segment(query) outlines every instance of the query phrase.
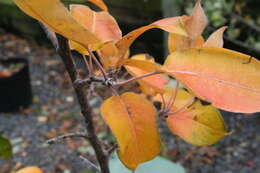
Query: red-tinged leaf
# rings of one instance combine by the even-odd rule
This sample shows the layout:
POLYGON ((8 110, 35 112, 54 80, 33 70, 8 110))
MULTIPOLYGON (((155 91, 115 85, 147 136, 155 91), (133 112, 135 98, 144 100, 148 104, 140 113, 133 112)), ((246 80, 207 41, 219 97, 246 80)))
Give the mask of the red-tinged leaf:
POLYGON ((181 81, 198 97, 212 103, 216 107, 229 111, 236 112, 251 113, 260 111, 260 62, 253 57, 223 48, 211 47, 204 47, 202 48, 195 48, 182 51, 177 51, 168 56, 165 62, 163 69, 169 74, 175 77, 181 81))
POLYGON ((177 50, 182 50, 195 47, 202 47, 204 43, 204 40, 202 36, 197 37, 195 40, 192 39, 188 37, 183 36, 176 34, 169 34, 168 39, 168 49, 170 53, 171 53, 177 50))
POLYGON ((119 151, 118 155, 123 164, 129 169, 134 170, 142 163, 150 160, 154 158, 160 151, 160 140, 158 132, 156 125, 156 111, 153 105, 147 100, 143 97, 137 94, 129 92, 124 94, 120 96, 115 96, 111 97, 104 102, 101 107, 101 114, 103 118, 111 129, 116 138, 119 145, 119 151))
POLYGON ((226 130, 225 124, 221 115, 219 111, 212 106, 207 106, 197 105, 192 109, 188 109, 185 111, 172 115, 167 118, 167 124, 171 131, 180 137, 187 142, 193 145, 200 146, 207 146, 211 145, 215 143, 228 134, 226 130))
POLYGON ((94 4, 100 8, 101 9, 105 11, 108 11, 108 8, 105 3, 101 0, 87 0, 90 2, 94 4))
MULTIPOLYGON (((127 70, 132 76, 136 77, 149 73, 157 71, 160 67, 160 65, 155 63, 153 58, 146 54, 139 54, 134 56, 130 59, 126 61, 124 66, 127 70)), ((167 84, 169 80, 167 76, 163 74, 156 74, 158 75, 154 75, 146 77, 145 77, 137 81, 141 85, 141 90, 146 94, 150 95, 154 95, 158 93, 163 93, 164 91, 165 85, 167 84)))
POLYGON ((90 44, 98 44, 102 41, 97 37, 90 31, 85 28, 81 25, 71 16, 69 12, 59 0, 15 0, 16 5, 28 15, 41 22, 47 26, 49 28, 55 32, 60 34, 69 39, 81 44, 82 45, 86 46, 90 44))
POLYGON ((220 28, 210 35, 206 42, 205 42, 203 46, 208 47, 218 47, 222 48, 224 43, 223 38, 223 34, 224 32, 227 28, 227 26, 224 26, 220 28))
POLYGON ((179 17, 172 17, 159 20, 149 25, 145 26, 142 27, 135 30, 134 30, 126 35, 119 41, 116 44, 122 55, 123 53, 127 51, 133 42, 142 34, 146 31, 150 29, 157 28, 161 29, 167 32, 178 34, 182 35, 187 36, 187 34, 184 28, 182 21, 186 16, 183 16, 179 17))
POLYGON ((87 29, 93 33, 100 39, 105 42, 118 40, 122 38, 122 34, 120 29, 116 21, 109 13, 104 11, 100 12, 96 12, 90 9, 88 6, 73 4, 74 5, 70 5, 70 11, 72 16, 82 25, 87 29))
POLYGON ((185 28, 190 38, 194 39, 200 36, 203 32, 207 24, 207 18, 202 7, 201 6, 201 0, 197 0, 196 4, 193 11, 191 15, 185 22, 185 28))
MULTIPOLYGON (((103 42, 116 41, 122 38, 122 34, 120 29, 117 23, 113 17, 107 12, 104 11, 100 12, 96 12, 92 10, 88 7, 83 5, 78 5, 72 4, 74 5, 70 5, 70 10, 71 14, 77 21, 79 23, 85 27, 86 29, 90 31, 98 37, 103 42)), ((70 49, 74 49, 83 54, 88 55, 88 50, 87 52, 86 48, 75 42, 71 41, 70 42, 70 49)), ((92 48, 94 50, 97 48, 93 48, 93 45, 92 48)))

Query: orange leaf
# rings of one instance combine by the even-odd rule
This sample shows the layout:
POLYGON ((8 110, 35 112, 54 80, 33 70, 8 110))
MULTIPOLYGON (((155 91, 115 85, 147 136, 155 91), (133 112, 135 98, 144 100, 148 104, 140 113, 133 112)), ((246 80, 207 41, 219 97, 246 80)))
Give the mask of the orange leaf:
MULTIPOLYGON (((153 58, 146 54, 139 54, 134 56, 130 59, 125 62, 124 66, 131 75, 135 77, 143 75, 148 73, 157 71, 157 70, 160 66, 160 65, 155 63, 153 58)), ((154 75, 142 78, 143 79, 138 80, 138 82, 141 86, 142 91, 146 94, 150 95, 154 95, 158 93, 162 93, 164 90, 165 86, 168 82, 168 77, 162 74, 156 74, 158 75, 154 75)))
POLYGON ((185 111, 172 115, 170 115, 167 119, 167 124, 171 131, 180 137, 187 142, 197 146, 206 146, 211 145, 215 143, 223 137, 227 135, 225 124, 223 119, 219 111, 213 107, 211 106, 206 106, 198 105, 193 108, 194 109, 189 109, 185 111))
POLYGON ((203 32, 207 24, 207 17, 205 15, 203 8, 201 6, 201 0, 197 0, 196 4, 192 13, 190 17, 184 22, 185 24, 185 28, 188 34, 191 39, 194 39, 200 36, 203 32))
POLYGON ((17 171, 16 173, 43 173, 43 172, 40 168, 33 166, 28 166, 30 167, 26 167, 17 171))
POLYGON ((182 23, 182 19, 187 16, 183 16, 181 17, 172 17, 159 20, 149 25, 141 27, 135 30, 134 30, 126 35, 119 41, 116 44, 122 55, 123 53, 127 51, 133 42, 142 34, 149 29, 158 28, 171 33, 174 33, 182 35, 187 36, 187 34, 182 23))
POLYGON ((204 45, 204 40, 202 36, 197 37, 195 40, 191 39, 191 38, 175 34, 169 34, 168 39, 168 48, 170 53, 171 53, 177 50, 182 50, 195 47, 202 47, 203 43, 204 45))
POLYGON ((70 6, 70 10, 71 14, 77 21, 79 23, 85 27, 87 29, 93 33, 100 39, 105 42, 118 40, 122 38, 122 34, 120 29, 116 21, 109 13, 104 11, 100 12, 96 12, 92 10, 87 6, 81 5, 73 4, 71 5, 70 6))
POLYGON ((222 48, 212 47, 205 47, 201 48, 195 48, 182 51, 176 51, 167 57, 163 69, 169 74, 174 76, 185 84, 195 94, 202 99, 212 103, 214 106, 228 111, 237 112, 251 113, 260 111, 260 62, 254 58, 244 54, 222 48))
POLYGON ((111 129, 116 138, 119 145, 119 151, 118 155, 123 164, 128 168, 132 170, 135 170, 139 164, 152 159, 160 152, 160 140, 157 129, 156 124, 156 111, 153 105, 147 100, 143 97, 132 92, 128 92, 120 96, 115 96, 111 97, 104 102, 101 107, 101 114, 104 119, 111 129))
POLYGON ((43 23, 49 28, 55 32, 60 34, 69 39, 79 43, 82 45, 86 46, 90 44, 97 44, 101 42, 92 32, 86 29, 81 25, 71 16, 69 12, 59 0, 24 0, 15 0, 16 5, 28 15, 34 18, 43 23))
POLYGON ((214 47, 218 47, 222 48, 224 43, 223 38, 223 34, 224 32, 227 28, 227 26, 224 26, 220 28, 210 35, 206 42, 205 42, 203 46, 207 47, 205 46, 212 47, 210 46, 214 47))
POLYGON ((105 11, 108 11, 108 9, 105 3, 101 0, 87 0, 90 1, 92 3, 96 5, 100 8, 105 11))

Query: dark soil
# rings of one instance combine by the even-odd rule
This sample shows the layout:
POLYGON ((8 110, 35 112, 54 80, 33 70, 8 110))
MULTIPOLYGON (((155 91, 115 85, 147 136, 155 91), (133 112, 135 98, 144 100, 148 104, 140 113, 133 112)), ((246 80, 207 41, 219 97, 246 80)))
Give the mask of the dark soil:
MULTIPOLYGON (((83 163, 76 153, 80 152, 91 160, 94 160, 93 151, 86 142, 79 139, 74 142, 70 140, 51 145, 44 144, 46 140, 62 134, 84 130, 84 125, 67 75, 59 58, 53 51, 38 46, 33 42, 23 40, 8 34, 2 34, 0 37, 0 58, 7 56, 27 56, 30 63, 30 67, 34 100, 30 108, 23 110, 18 113, 6 114, 0 114, 0 131, 5 130, 5 136, 12 140, 14 155, 12 161, 0 161, 0 173, 7 173, 20 167, 31 165, 35 165, 43 169, 47 173, 82 173, 89 168, 87 164, 83 163)), ((260 130, 260 116, 256 114, 254 115, 236 115, 224 112, 223 115, 232 134, 227 136, 212 147, 204 147, 200 148, 189 145, 170 133, 165 127, 161 127, 162 137, 165 144, 161 154, 176 162, 180 163, 186 168, 187 172, 194 173, 260 173, 260 137, 258 133, 260 130)), ((100 137, 104 136, 103 123, 97 115, 97 126, 100 137)), ((98 100, 93 98, 90 103, 97 104, 98 100)))

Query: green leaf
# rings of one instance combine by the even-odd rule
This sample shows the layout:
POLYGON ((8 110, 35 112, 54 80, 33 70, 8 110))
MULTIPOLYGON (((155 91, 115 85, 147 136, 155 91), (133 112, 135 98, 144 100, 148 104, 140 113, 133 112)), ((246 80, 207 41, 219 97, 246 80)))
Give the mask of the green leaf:
MULTIPOLYGON (((8 139, 1 136, 0 137, 0 158, 6 159, 10 159, 12 156, 12 147, 10 141, 8 139)), ((1 131, 0 134, 1 135, 4 133, 1 131)))

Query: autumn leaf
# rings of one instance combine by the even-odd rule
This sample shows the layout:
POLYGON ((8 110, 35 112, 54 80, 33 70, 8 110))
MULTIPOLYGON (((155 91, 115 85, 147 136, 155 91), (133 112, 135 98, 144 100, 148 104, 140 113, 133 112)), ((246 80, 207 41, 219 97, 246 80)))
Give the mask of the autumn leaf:
MULTIPOLYGON (((220 113, 217 109, 212 106, 203 106, 200 101, 195 99, 192 95, 183 89, 178 89, 174 104, 170 105, 170 108, 168 114, 167 122, 168 126, 172 132, 180 137, 187 142, 194 145, 199 146, 206 146, 211 145, 215 143, 223 137, 228 134, 226 131, 226 127, 223 119, 220 113)), ((172 88, 167 88, 163 94, 164 100, 159 95, 154 98, 155 101, 159 101, 168 105, 173 95, 175 94, 176 90, 172 88)))
POLYGON ((43 173, 43 171, 39 168, 35 166, 28 166, 30 167, 26 167, 21 169, 16 172, 17 173, 43 173))
POLYGON ((100 8, 101 9, 105 11, 108 11, 108 8, 105 3, 101 0, 87 0, 90 2, 94 4, 100 8))
POLYGON ((169 34, 168 39, 168 49, 170 53, 171 53, 178 50, 182 50, 195 47, 202 47, 204 43, 204 40, 202 36, 197 37, 195 40, 189 38, 181 35, 175 34, 169 34))
POLYGON ((203 10, 201 6, 201 0, 198 0, 191 15, 192 16, 187 16, 182 19, 182 22, 185 29, 188 34, 189 35, 185 36, 173 33, 170 33, 168 37, 168 49, 170 53, 178 50, 182 50, 195 47, 202 47, 204 43, 204 40, 202 36, 201 36, 207 24, 207 19, 203 10))
MULTIPOLYGON (((125 62, 124 66, 129 73, 133 76, 136 77, 149 73, 157 71, 157 68, 159 68, 159 64, 156 64, 156 63, 153 58, 146 54, 139 54, 130 58, 130 59, 125 62)), ((146 77, 145 77, 139 80, 138 81, 141 87, 140 87, 143 92, 144 93, 150 95, 155 95, 155 94, 164 92, 165 85, 168 83, 168 79, 166 75, 162 74, 156 74, 158 75, 154 75, 146 77)))
POLYGON ((167 124, 170 129, 173 133, 177 135, 187 142, 193 145, 200 146, 207 146, 211 145, 215 143, 228 134, 226 130, 225 124, 222 117, 220 113, 217 109, 212 106, 208 106, 197 105, 193 109, 189 109, 185 111, 176 114, 170 115, 167 119, 167 124))
POLYGON ((195 5, 194 9, 191 15, 191 16, 188 17, 186 21, 185 19, 184 25, 187 32, 190 38, 194 40, 195 39, 199 37, 203 32, 207 24, 207 18, 202 7, 201 6, 201 0, 197 0, 196 4, 195 5))
POLYGON ((247 55, 226 49, 214 47, 204 47, 202 48, 195 48, 181 51, 177 51, 169 55, 165 61, 163 69, 170 75, 174 76, 184 84, 197 96, 202 99, 212 103, 215 107, 229 111, 236 112, 251 113, 260 111, 260 62, 256 59, 247 55))
POLYGON ((222 48, 224 43, 223 36, 224 31, 227 29, 227 26, 224 26, 220 28, 210 35, 206 42, 205 42, 203 46, 212 47, 218 47, 222 48))
POLYGON ((134 170, 142 163, 152 159, 160 152, 160 140, 157 129, 156 124, 156 111, 153 105, 147 100, 143 97, 137 94, 131 92, 127 92, 120 96, 113 96, 106 100, 101 106, 101 114, 103 118, 108 125, 111 129, 116 138, 119 145, 119 151, 118 155, 123 164, 129 169, 134 170))
MULTIPOLYGON (((70 4, 70 10, 71 14, 77 21, 79 23, 85 27, 86 29, 90 31, 98 37, 103 42, 115 41, 120 39, 122 38, 122 34, 120 29, 116 21, 109 13, 104 11, 100 12, 96 12, 92 10, 88 7, 83 5, 72 4, 71 6, 70 4)), ((75 42, 71 41, 70 42, 70 49, 74 49, 83 54, 88 55, 88 50, 87 52, 86 48, 75 42)))
POLYGON ((41 22, 47 26, 49 28, 55 32, 62 35, 67 38, 76 42, 84 46, 86 46, 90 44, 97 44, 101 42, 101 40, 94 34, 90 31, 85 28, 74 19, 69 12, 59 0, 23 0, 14 0, 14 1, 18 7, 28 15, 41 22))
POLYGON ((133 42, 142 34, 146 31, 154 28, 158 28, 163 30, 167 32, 178 34, 182 35, 187 36, 187 34, 184 28, 182 21, 185 16, 177 16, 179 17, 174 17, 166 18, 159 20, 149 25, 141 27, 135 30, 134 30, 126 35, 119 41, 118 41, 116 45, 122 54, 127 51, 133 42))

